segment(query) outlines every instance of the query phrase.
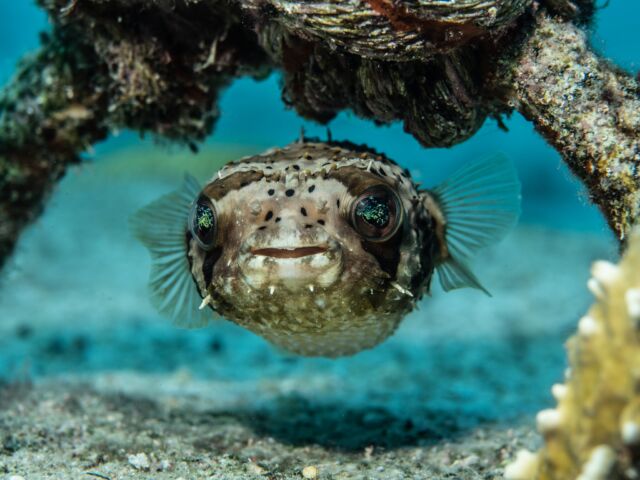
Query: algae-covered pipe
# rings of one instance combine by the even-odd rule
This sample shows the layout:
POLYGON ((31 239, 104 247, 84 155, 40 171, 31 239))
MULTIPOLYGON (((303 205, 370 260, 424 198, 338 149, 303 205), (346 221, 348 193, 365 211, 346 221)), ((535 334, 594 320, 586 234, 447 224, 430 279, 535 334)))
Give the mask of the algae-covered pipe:
POLYGON ((75 32, 67 30, 52 37, 44 36, 42 48, 35 54, 24 59, 12 82, 5 88, 0 97, 0 266, 10 253, 21 230, 41 212, 45 199, 65 172, 68 165, 79 162, 79 154, 91 145, 105 138, 108 131, 103 121, 106 114, 105 92, 95 87, 102 73, 97 69, 93 49, 80 41, 70 38, 75 32))
POLYGON ((640 212, 640 85, 636 79, 593 52, 589 45, 586 33, 570 22, 541 11, 535 18, 529 34, 514 55, 503 60, 499 71, 503 80, 499 82, 508 93, 504 100, 534 123, 537 131, 559 152, 569 167, 586 184, 592 201, 601 209, 614 233, 622 240, 632 227, 640 212))
POLYGON ((70 165, 80 161, 80 155, 96 143, 106 138, 110 130, 129 128, 196 148, 196 143, 210 134, 218 117, 217 102, 219 92, 236 76, 247 75, 264 76, 270 67, 251 30, 244 28, 237 7, 225 2, 186 2, 180 7, 164 2, 153 2, 40 0, 41 6, 48 11, 53 25, 51 34, 43 35, 41 50, 23 59, 11 83, 0 92, 0 268, 12 252, 20 232, 39 215, 49 194, 70 165))

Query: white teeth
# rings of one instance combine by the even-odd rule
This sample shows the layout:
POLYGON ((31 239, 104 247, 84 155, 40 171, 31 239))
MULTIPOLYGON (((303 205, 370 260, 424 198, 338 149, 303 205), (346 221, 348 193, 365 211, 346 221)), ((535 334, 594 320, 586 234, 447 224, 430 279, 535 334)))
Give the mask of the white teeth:
POLYGON ((366 169, 367 172, 370 172, 371 166, 372 168, 373 160, 370 160, 366 169))
POLYGON ((203 310, 206 306, 210 304, 212 300, 212 298, 210 294, 208 294, 202 301, 199 307, 199 310, 203 310))
POLYGON ((391 286, 392 286, 400 292, 410 297, 413 297, 413 294, 408 290, 403 287, 397 283, 395 282, 391 282, 391 286))
POLYGON ((314 285, 309 285, 308 288, 311 293, 315 292, 314 291, 314 285))
POLYGON ((220 170, 219 172, 218 170, 217 175, 219 179, 222 179, 223 178, 220 170))
POLYGON ((269 294, 272 295, 274 294, 275 290, 275 286, 271 285, 270 287, 269 285, 269 294))

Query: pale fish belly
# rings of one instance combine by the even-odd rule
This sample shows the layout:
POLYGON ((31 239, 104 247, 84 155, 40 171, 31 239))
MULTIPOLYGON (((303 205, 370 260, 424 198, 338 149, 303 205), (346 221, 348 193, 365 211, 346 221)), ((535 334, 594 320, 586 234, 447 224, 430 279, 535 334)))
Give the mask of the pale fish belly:
POLYGON ((293 298, 290 291, 282 287, 272 294, 253 291, 251 296, 235 296, 240 302, 225 315, 235 323, 259 335, 288 352, 306 356, 336 357, 350 355, 377 345, 393 334, 403 318, 414 306, 414 300, 394 289, 383 291, 365 283, 364 288, 362 284, 352 284, 350 288, 340 290, 317 288, 313 291, 300 292, 293 298))

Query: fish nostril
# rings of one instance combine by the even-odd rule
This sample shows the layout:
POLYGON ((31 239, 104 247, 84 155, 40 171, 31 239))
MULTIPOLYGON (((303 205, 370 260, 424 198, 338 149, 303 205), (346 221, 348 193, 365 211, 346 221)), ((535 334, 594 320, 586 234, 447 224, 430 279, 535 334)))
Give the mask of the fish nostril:
POLYGON ((273 212, 272 211, 268 211, 265 217, 265 221, 269 221, 273 216, 273 212))
POLYGON ((323 219, 319 219, 318 221, 317 219, 317 223, 324 226, 325 225, 325 221, 323 219))
POLYGON ((306 217, 307 215, 307 211, 303 206, 300 210, 301 214, 306 217))

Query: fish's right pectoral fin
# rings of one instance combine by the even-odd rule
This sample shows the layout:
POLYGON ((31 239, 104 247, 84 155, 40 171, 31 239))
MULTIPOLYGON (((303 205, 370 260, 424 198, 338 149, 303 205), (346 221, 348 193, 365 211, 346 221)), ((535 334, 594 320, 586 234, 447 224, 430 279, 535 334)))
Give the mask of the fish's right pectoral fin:
POLYGON ((444 291, 448 291, 461 288, 474 288, 482 291, 489 296, 491 296, 490 292, 483 286, 467 265, 451 257, 436 267, 440 283, 444 291))
POLYGON ((200 310, 201 297, 191 274, 187 253, 186 234, 187 223, 192 203, 200 191, 200 186, 194 178, 186 174, 181 188, 161 197, 142 208, 130 218, 130 227, 133 233, 148 249, 151 255, 152 263, 149 281, 149 286, 151 302, 160 313, 169 318, 177 325, 189 328, 195 328, 207 325, 212 319, 211 309, 200 310))
POLYGON ((520 183, 513 163, 501 154, 493 157, 472 162, 466 165, 443 183, 427 193, 436 205, 437 216, 444 232, 445 255, 436 266, 442 286, 445 291, 465 287, 472 287, 490 294, 481 284, 466 264, 481 249, 499 242, 516 225, 520 210, 520 183))

